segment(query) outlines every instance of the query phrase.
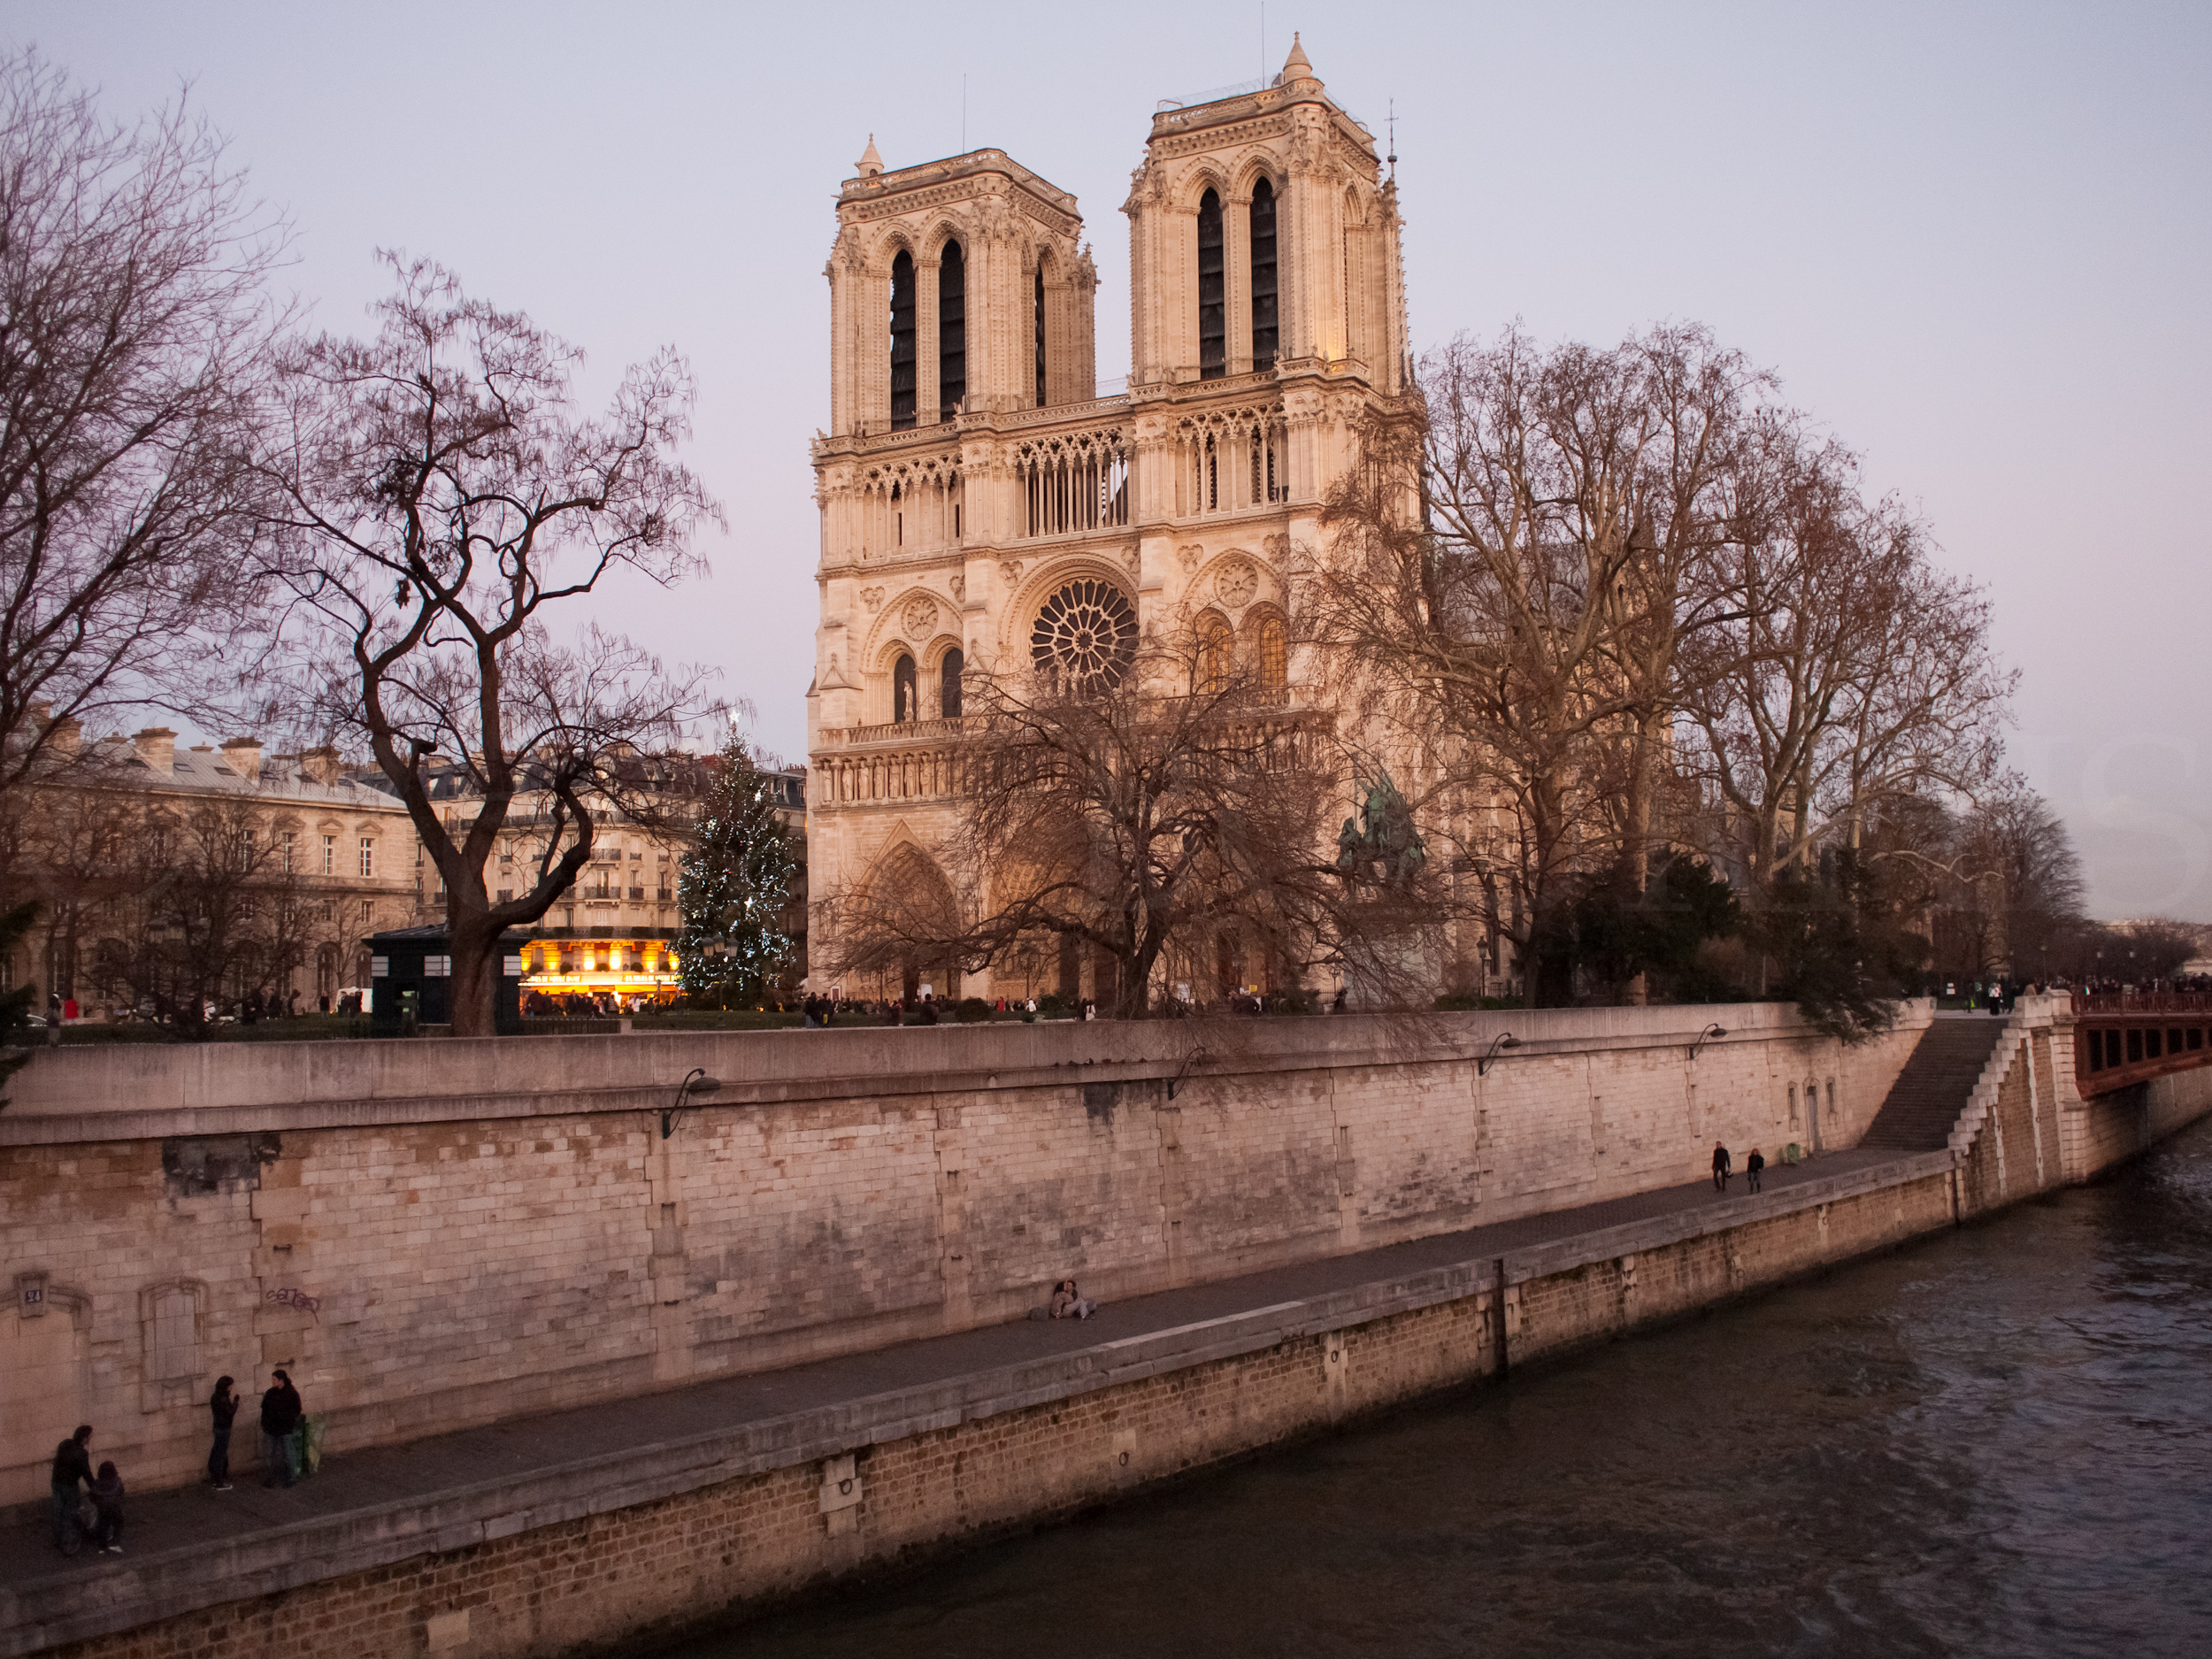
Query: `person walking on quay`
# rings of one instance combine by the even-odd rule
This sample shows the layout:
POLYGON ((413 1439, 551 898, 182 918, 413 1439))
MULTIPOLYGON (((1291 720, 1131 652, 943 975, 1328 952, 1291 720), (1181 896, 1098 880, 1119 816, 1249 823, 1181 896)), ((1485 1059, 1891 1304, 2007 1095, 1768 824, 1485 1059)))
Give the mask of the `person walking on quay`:
POLYGON ((1755 1147, 1747 1155, 1745 1168, 1748 1192, 1758 1193, 1762 1190, 1762 1174, 1766 1163, 1759 1148, 1755 1147))
POLYGON ((1717 1140, 1713 1153, 1711 1165, 1715 1189, 1725 1192, 1732 1168, 1731 1155, 1724 1144, 1717 1140))
POLYGON ((96 1511, 95 1540, 102 1553, 122 1555, 124 1485, 114 1463, 111 1461, 101 1463, 96 1479, 91 1483, 91 1494, 96 1511))
POLYGON ((234 1421, 242 1402, 233 1392, 234 1379, 228 1375, 219 1377, 209 1402, 211 1417, 212 1444, 207 1465, 207 1482, 215 1491, 227 1491, 233 1488, 228 1478, 229 1446, 234 1421))
POLYGON ((265 1486, 293 1486, 298 1476, 293 1459, 294 1438, 303 1418, 303 1403, 286 1371, 279 1369, 273 1371, 273 1384, 262 1396, 260 1421, 264 1445, 265 1486))
POLYGON ((88 1444, 94 1432, 90 1425, 80 1425, 70 1438, 60 1442, 56 1449, 50 1474, 53 1540, 57 1549, 73 1555, 81 1538, 79 1519, 81 1491, 93 1484, 93 1473, 88 1455, 88 1444))

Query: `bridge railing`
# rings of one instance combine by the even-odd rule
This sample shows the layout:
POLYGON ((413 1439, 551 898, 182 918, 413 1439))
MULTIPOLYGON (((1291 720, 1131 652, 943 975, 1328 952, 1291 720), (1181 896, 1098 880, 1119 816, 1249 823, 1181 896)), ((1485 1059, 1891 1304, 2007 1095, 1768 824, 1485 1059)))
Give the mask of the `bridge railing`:
POLYGON ((2199 993, 2076 994, 2072 999, 2076 1022, 2074 1040, 2078 1091, 2085 1097, 2110 1092, 2155 1077, 2212 1064, 2212 995, 2199 993))
POLYGON ((2212 993, 2191 992, 2131 993, 2072 993, 2072 1011, 2077 1014, 2212 1014, 2212 993))

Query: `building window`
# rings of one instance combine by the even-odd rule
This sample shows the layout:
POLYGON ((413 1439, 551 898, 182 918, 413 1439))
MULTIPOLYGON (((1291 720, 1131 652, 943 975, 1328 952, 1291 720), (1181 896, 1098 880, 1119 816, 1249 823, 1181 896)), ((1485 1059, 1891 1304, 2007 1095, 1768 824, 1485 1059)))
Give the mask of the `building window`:
POLYGON ((1284 621, 1279 617, 1269 616, 1263 618, 1258 628, 1258 670, 1262 694, 1272 700, 1279 700, 1286 695, 1286 632, 1284 621))
POLYGON ((946 653, 941 663, 941 714, 945 719, 960 718, 962 712, 962 676, 964 670, 964 653, 956 647, 946 653))
POLYGON ((375 842, 373 837, 363 836, 359 841, 359 873, 364 878, 373 878, 375 874, 375 842))
POLYGON ((902 653, 896 660, 893 672, 894 719, 895 723, 905 724, 917 719, 917 672, 913 658, 902 653))
POLYGON ((503 905, 512 902, 513 895, 513 890, 510 888, 497 889, 497 902, 503 905))
POLYGON ((1219 696, 1230 688, 1233 658, 1233 637, 1228 623, 1217 614, 1210 613, 1200 619, 1198 632, 1197 690, 1201 695, 1219 696))
POLYGON ((1273 368, 1279 349, 1276 203, 1271 183, 1263 177, 1256 183, 1250 207, 1252 357, 1255 372, 1273 368))
POLYGON ((365 926, 373 920, 373 901, 364 899, 360 903, 360 921, 365 926))
POLYGON ((1088 580, 1069 582, 1045 603, 1032 628, 1033 664, 1069 694, 1080 696, 1102 695, 1117 688, 1133 664, 1138 630, 1134 609, 1126 595, 1107 583, 1088 580))
POLYGON ((337 843, 337 836, 325 833, 322 837, 322 873, 326 876, 334 875, 336 871, 335 848, 337 843))
POLYGON ((951 420, 956 417, 965 394, 964 311, 964 265, 962 247, 956 241, 947 243, 940 261, 938 319, 940 420, 951 420))
POLYGON ((1033 295, 1034 333, 1033 337, 1033 362, 1036 407, 1045 407, 1047 401, 1047 365, 1045 296, 1043 266, 1041 261, 1034 274, 1033 295))
POLYGON ((1222 209, 1218 195, 1210 188, 1202 197, 1197 219, 1198 297, 1198 326, 1201 380, 1222 378, 1225 373, 1225 274, 1222 209))
POLYGON ((295 872, 296 832, 285 831, 280 833, 280 854, 281 872, 288 875, 295 872))
POLYGON ((915 425, 917 382, 914 262, 910 253, 902 250, 893 261, 891 291, 891 424, 894 430, 910 429, 915 425))

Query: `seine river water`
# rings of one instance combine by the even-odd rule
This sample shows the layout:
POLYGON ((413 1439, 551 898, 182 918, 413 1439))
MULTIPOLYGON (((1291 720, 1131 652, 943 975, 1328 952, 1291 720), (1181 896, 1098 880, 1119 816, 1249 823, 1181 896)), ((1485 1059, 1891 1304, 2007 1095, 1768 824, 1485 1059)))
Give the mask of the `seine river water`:
POLYGON ((1741 1306, 1446 1400, 861 1591, 693 1643, 681 1659, 915 1659, 926 1655, 2081 1655, 2109 1659, 2212 1652, 2212 1122, 2096 1187, 2070 1191, 1741 1306))

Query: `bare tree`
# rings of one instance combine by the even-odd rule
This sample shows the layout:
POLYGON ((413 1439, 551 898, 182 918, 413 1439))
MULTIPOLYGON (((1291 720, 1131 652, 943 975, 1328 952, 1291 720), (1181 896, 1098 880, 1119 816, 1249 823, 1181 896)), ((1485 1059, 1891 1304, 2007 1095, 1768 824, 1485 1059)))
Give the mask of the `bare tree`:
MULTIPOLYGON (((1602 807, 1624 782, 1599 740, 1632 719, 1646 688, 1624 678, 1621 619, 1632 570, 1651 544, 1650 519, 1638 536, 1640 504, 1663 509, 1650 454, 1665 430, 1641 352, 1566 346, 1548 353, 1515 328, 1490 346, 1459 338, 1423 361, 1418 405, 1373 422, 1363 435, 1364 457, 1332 495, 1324 518, 1331 545, 1310 561, 1300 585, 1311 637, 1371 729, 1363 740, 1373 752, 1421 755, 1431 787, 1416 800, 1440 833, 1455 833, 1484 926, 1513 942, 1535 1002, 1567 1001, 1571 963, 1561 942, 1571 873, 1613 852, 1602 807)), ((1694 484, 1668 530, 1684 553, 1702 539, 1701 488, 1694 484)), ((1659 604, 1674 627, 1671 595, 1656 590, 1636 598, 1634 609, 1659 604)))
POLYGON ((220 1011, 250 989, 271 990, 304 959, 307 931, 299 883, 282 870, 278 843, 264 828, 261 806, 250 799, 224 797, 179 810, 157 804, 138 806, 121 864, 110 875, 96 915, 102 933, 90 966, 91 977, 146 1005, 188 1037, 203 1033, 211 1010, 220 1011))
POLYGON ((398 281, 373 342, 319 338, 294 350, 283 365, 281 407, 262 473, 285 505, 272 573, 289 597, 274 663, 325 724, 361 741, 397 791, 446 887, 455 1034, 491 1034, 502 932, 538 921, 589 859, 598 819, 611 810, 649 824, 657 810, 638 756, 672 743, 696 705, 700 672, 667 673, 646 649, 591 628, 560 644, 547 626, 547 609, 592 594, 611 572, 628 571, 665 587, 705 567, 690 545, 695 529, 720 511, 676 457, 695 395, 685 362, 671 349, 628 371, 603 417, 578 413, 572 380, 581 355, 522 316, 468 297, 442 267, 387 256, 398 281), (518 794, 543 794, 551 813, 531 884, 511 901, 493 902, 483 872, 518 794), (465 770, 472 815, 450 830, 429 797, 427 762, 442 750, 465 770))
POLYGON ((27 48, 0 57, 0 815, 20 809, 25 785, 66 770, 81 752, 71 741, 83 722, 129 704, 198 707, 250 606, 240 572, 255 484, 247 459, 256 400, 280 316, 264 297, 264 280, 287 243, 284 226, 248 195, 243 175, 226 164, 222 140, 180 100, 132 127, 111 123, 65 75, 27 48))
POLYGON ((1263 951, 1286 982, 1326 957, 1379 977, 1392 964, 1355 901, 1375 896, 1332 863, 1330 816, 1347 788, 1325 716, 1287 708, 1255 664, 1234 663, 1227 641, 1171 626, 1107 652, 1094 669, 1066 672, 1051 662, 970 672, 956 833, 935 854, 951 880, 902 868, 830 900, 841 966, 858 972, 921 961, 1030 965, 1056 953, 1069 966, 1084 952, 1101 966, 1098 998, 1121 1018, 1142 1018, 1156 1007, 1155 978, 1168 972, 1205 985, 1227 951, 1235 988, 1249 950, 1263 951))
POLYGON ((1704 635, 1686 711, 1694 740, 1685 758, 1715 800, 1717 849, 1744 878, 1754 897, 1783 870, 1809 871, 1824 837, 1859 848, 1868 819, 1886 803, 1921 795, 1973 795, 1996 781, 2001 728, 2014 676, 1997 666, 1988 644, 1988 603, 1975 588, 1930 566, 1925 526, 1893 500, 1866 503, 1859 492, 1857 458, 1835 443, 1799 439, 1791 472, 1764 523, 1730 550, 1728 622, 1704 635))

